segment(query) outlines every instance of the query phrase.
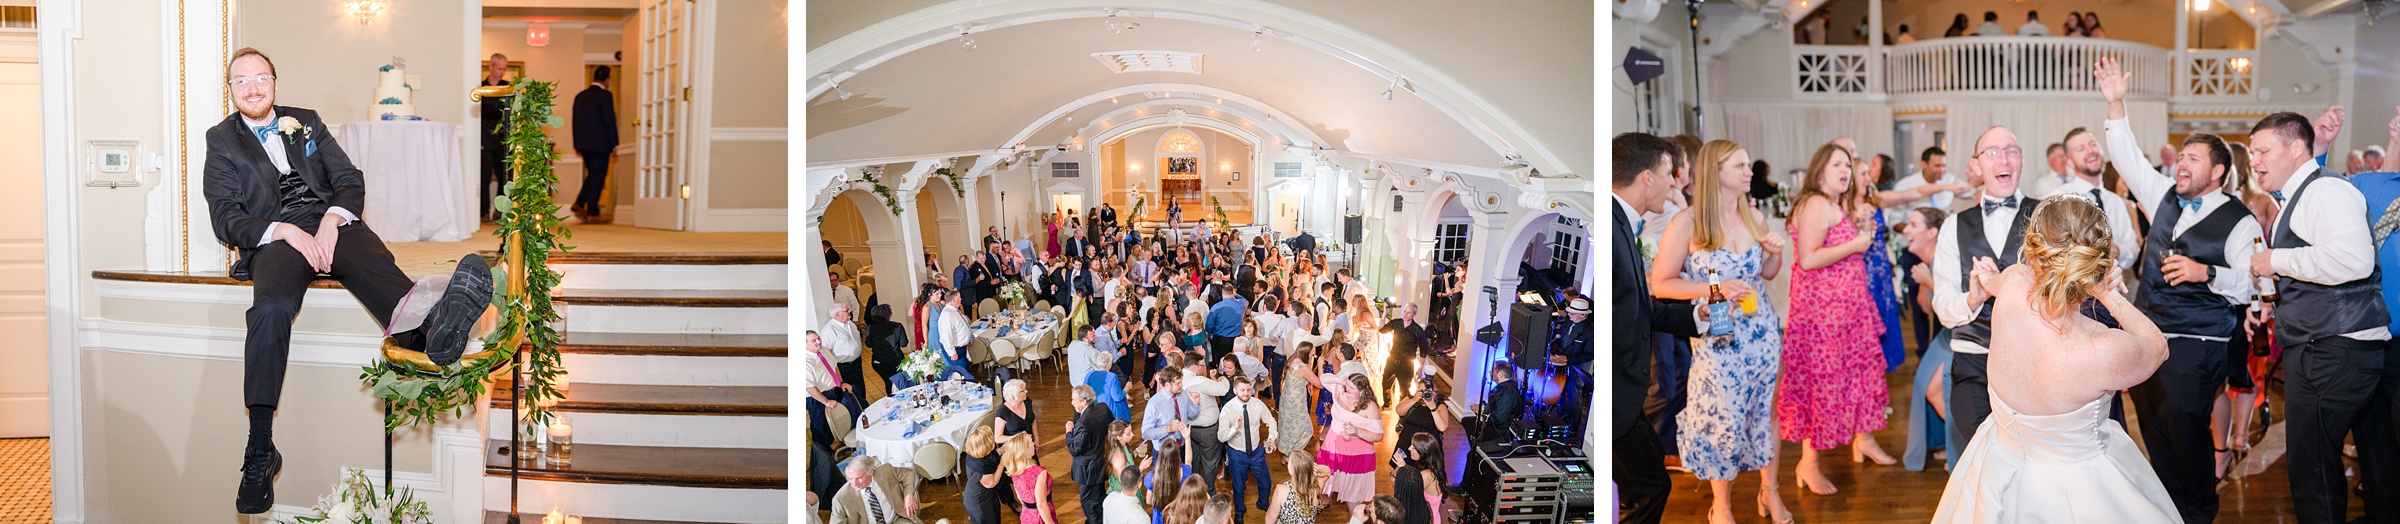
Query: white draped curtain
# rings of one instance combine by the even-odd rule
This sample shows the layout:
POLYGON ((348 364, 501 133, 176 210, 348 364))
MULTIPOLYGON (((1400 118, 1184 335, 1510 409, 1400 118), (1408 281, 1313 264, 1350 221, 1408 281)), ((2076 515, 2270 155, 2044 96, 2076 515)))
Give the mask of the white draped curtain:
POLYGON ((1817 149, 1839 137, 1848 136, 1858 143, 1860 155, 1891 154, 1896 158, 1904 156, 1893 152, 1893 120, 1891 108, 1882 105, 1864 106, 1798 105, 1788 103, 1756 104, 1726 103, 1721 106, 1722 124, 1711 128, 1723 130, 1704 138, 1733 140, 1743 145, 1753 160, 1765 160, 1769 165, 1771 179, 1785 184, 1784 174, 1793 169, 1804 169, 1817 149))

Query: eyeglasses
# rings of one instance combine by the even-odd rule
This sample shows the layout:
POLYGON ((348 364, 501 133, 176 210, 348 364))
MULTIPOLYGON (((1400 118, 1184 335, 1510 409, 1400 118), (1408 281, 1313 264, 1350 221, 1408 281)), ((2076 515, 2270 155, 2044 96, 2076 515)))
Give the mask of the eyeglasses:
POLYGON ((2021 159, 2023 154, 2023 149, 2016 147, 2007 147, 2005 148, 1996 147, 1984 149, 1975 156, 1982 158, 1998 158, 2021 159))
POLYGON ((263 86, 267 85, 271 85, 275 83, 276 77, 271 74, 261 74, 253 76, 237 77, 230 78, 227 84, 239 88, 255 84, 263 86))

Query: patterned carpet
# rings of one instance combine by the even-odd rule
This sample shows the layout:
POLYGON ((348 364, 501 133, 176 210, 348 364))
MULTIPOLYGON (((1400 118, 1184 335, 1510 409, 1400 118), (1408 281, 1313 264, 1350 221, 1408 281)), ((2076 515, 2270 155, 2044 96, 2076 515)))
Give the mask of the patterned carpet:
POLYGON ((49 440, 45 438, 18 438, 14 439, 0 439, 0 524, 33 523, 50 522, 52 513, 49 440))

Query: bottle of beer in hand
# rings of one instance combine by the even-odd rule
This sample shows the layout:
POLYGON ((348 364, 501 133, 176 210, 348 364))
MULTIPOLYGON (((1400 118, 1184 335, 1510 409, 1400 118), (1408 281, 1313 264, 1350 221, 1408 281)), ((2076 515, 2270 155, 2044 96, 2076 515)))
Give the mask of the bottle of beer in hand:
POLYGON ((1709 308, 1710 322, 1709 335, 1713 337, 1729 335, 1732 329, 1732 320, 1730 316, 1730 304, 1724 295, 1721 288, 1721 278, 1717 270, 1708 269, 1710 294, 1707 306, 1709 308))
MULTIPOLYGON (((2254 303, 2273 304, 2278 300, 2278 295, 2274 287, 2275 281, 2270 277, 2256 277, 2257 294, 2254 303)), ((2255 249, 2262 252, 2266 250, 2262 237, 2254 237, 2253 242, 2255 249)))

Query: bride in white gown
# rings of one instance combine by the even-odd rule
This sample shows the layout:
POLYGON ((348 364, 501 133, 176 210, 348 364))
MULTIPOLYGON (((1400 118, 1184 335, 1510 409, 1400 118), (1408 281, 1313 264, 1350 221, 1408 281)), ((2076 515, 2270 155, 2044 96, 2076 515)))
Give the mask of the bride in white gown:
POLYGON ((1976 261, 1970 280, 1994 297, 1989 372, 1992 414, 1976 431, 1948 482, 1933 523, 2042 522, 2181 523, 2181 518, 2141 450, 2108 414, 2115 392, 2142 382, 2167 358, 2167 345, 2159 329, 2124 297, 2105 217, 2098 207, 2079 197, 2055 197, 2041 203, 2027 227, 2023 263, 1999 271, 1988 259, 1976 261), (2113 330, 2078 313, 2078 305, 2095 297, 2124 327, 2113 330))

